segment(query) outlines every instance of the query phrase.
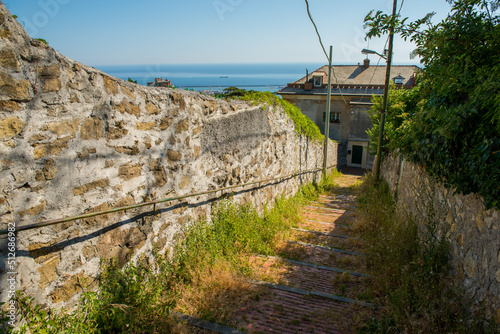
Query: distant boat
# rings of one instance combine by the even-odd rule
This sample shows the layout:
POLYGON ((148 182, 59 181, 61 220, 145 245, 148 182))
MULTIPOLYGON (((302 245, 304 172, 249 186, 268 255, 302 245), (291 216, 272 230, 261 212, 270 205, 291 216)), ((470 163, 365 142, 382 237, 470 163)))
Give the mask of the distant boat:
POLYGON ((220 78, 228 78, 228 76, 220 76, 220 78))

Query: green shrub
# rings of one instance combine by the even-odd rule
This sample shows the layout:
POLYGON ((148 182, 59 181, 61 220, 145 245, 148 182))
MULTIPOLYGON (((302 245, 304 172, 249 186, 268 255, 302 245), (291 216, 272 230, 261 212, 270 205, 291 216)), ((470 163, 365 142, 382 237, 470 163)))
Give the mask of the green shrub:
POLYGON ((55 333, 81 334, 92 333, 148 333, 156 331, 164 332, 170 329, 169 315, 171 310, 175 305, 175 301, 170 290, 170 284, 172 277, 170 265, 164 260, 160 260, 153 265, 143 261, 137 266, 129 264, 122 270, 113 262, 105 267, 99 281, 99 292, 85 292, 82 296, 76 310, 70 314, 62 310, 47 310, 38 305, 33 305, 33 298, 26 296, 19 291, 17 297, 17 305, 20 318, 26 321, 25 325, 20 326, 19 333, 45 334, 55 333))
POLYGON ((45 39, 41 38, 36 38, 35 40, 39 41, 47 45, 49 45, 49 44, 45 39))

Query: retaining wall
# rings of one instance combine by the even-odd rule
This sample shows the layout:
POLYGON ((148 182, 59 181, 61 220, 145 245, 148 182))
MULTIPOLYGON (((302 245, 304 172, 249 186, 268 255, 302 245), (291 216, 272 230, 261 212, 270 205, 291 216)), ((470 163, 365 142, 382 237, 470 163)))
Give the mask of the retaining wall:
MULTIPOLYGON (((500 212, 495 209, 487 210, 482 197, 476 194, 463 195, 455 194, 453 190, 431 181, 424 169, 404 160, 402 167, 401 180, 398 196, 398 209, 416 217, 422 225, 429 221, 429 216, 435 216, 440 222, 438 226, 440 232, 444 234, 451 247, 452 264, 453 274, 463 287, 465 293, 479 305, 485 303, 487 316, 493 317, 500 323, 500 212)), ((388 182, 393 192, 396 191, 399 173, 400 160, 391 156, 383 161, 381 169, 381 174, 388 182)))
MULTIPOLYGON (((323 160, 322 145, 296 133, 294 123, 283 111, 272 106, 257 106, 239 101, 228 102, 193 92, 141 86, 111 77, 95 69, 67 58, 45 44, 30 38, 0 2, 0 228, 23 225, 215 189, 280 176, 321 166, 323 160)), ((83 282, 94 284, 102 259, 117 258, 121 265, 142 255, 151 256, 155 251, 164 252, 171 248, 179 232, 187 225, 202 217, 210 218, 212 200, 220 193, 157 205, 156 215, 150 215, 152 207, 138 208, 17 233, 16 265, 13 271, 7 264, 7 239, 0 239, 3 256, 0 267, 1 301, 7 301, 8 279, 14 274, 17 287, 49 307, 71 306, 76 301, 83 282)), ((253 189, 235 189, 234 200, 239 203, 251 203, 260 210, 282 194, 293 195, 301 183, 312 180, 320 174, 314 173, 253 189)), ((336 144, 330 142, 328 162, 333 165, 337 161, 336 144)))

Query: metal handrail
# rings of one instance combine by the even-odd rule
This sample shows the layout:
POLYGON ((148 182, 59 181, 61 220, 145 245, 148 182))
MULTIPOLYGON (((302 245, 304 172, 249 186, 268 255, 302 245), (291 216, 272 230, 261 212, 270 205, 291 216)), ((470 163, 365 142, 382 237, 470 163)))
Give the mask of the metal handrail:
MULTIPOLYGON (((293 173, 288 175, 262 180, 232 186, 213 190, 190 194, 177 197, 168 198, 127 206, 96 212, 58 219, 32 224, 21 226, 16 226, 16 232, 38 228, 53 225, 60 224, 81 219, 87 218, 118 212, 150 205, 154 206, 153 212, 156 212, 155 208, 156 204, 162 203, 203 195, 250 185, 273 181, 281 179, 295 177, 304 174, 322 171, 322 168, 317 168, 293 173)), ((9 230, 0 230, 0 235, 8 234, 9 230)), ((333 165, 326 168, 330 169, 337 166, 333 165)))

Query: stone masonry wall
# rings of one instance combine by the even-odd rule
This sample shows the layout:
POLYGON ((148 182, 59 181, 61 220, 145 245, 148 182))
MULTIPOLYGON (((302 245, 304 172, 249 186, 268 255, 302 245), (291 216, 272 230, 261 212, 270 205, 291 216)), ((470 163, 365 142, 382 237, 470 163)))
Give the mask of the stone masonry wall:
MULTIPOLYGON (((404 161, 401 176, 401 182, 398 197, 398 209, 415 217, 422 223, 428 221, 428 215, 435 215, 440 221, 438 228, 445 236, 451 247, 452 265, 453 272, 457 279, 462 285, 467 296, 471 298, 479 304, 485 303, 487 316, 494 318, 500 323, 500 211, 493 209, 487 210, 482 197, 476 194, 463 195, 455 194, 453 190, 447 188, 430 180, 424 169, 409 162, 404 161)), ((398 180, 400 160, 391 156, 382 162, 381 174, 388 182, 392 191, 395 192, 398 180)))
MULTIPOLYGON (((45 44, 30 38, 0 2, 0 229, 6 229, 9 224, 17 226, 131 205, 148 201, 200 192, 284 175, 322 166, 322 145, 296 134, 294 124, 284 112, 271 106, 255 106, 239 101, 227 102, 193 92, 141 86, 111 77, 97 70, 67 58, 45 44)), ((152 206, 24 231, 17 233, 16 270, 17 287, 50 307, 71 306, 76 300, 83 283, 92 285, 99 272, 101 259, 117 258, 121 265, 142 255, 151 256, 155 250, 165 252, 171 248, 178 232, 201 217, 210 217, 212 201, 218 194, 200 196, 158 205, 156 214, 151 215, 152 206)), ((237 188, 233 199, 239 203, 251 203, 260 210, 282 194, 293 195, 301 183, 311 181, 320 174, 314 173, 254 188, 237 188)), ((0 267, 1 302, 7 300, 5 275, 11 270, 5 267, 7 239, 0 237, 3 258, 0 267)), ((331 142, 329 160, 331 165, 336 164, 336 144, 331 142)))

